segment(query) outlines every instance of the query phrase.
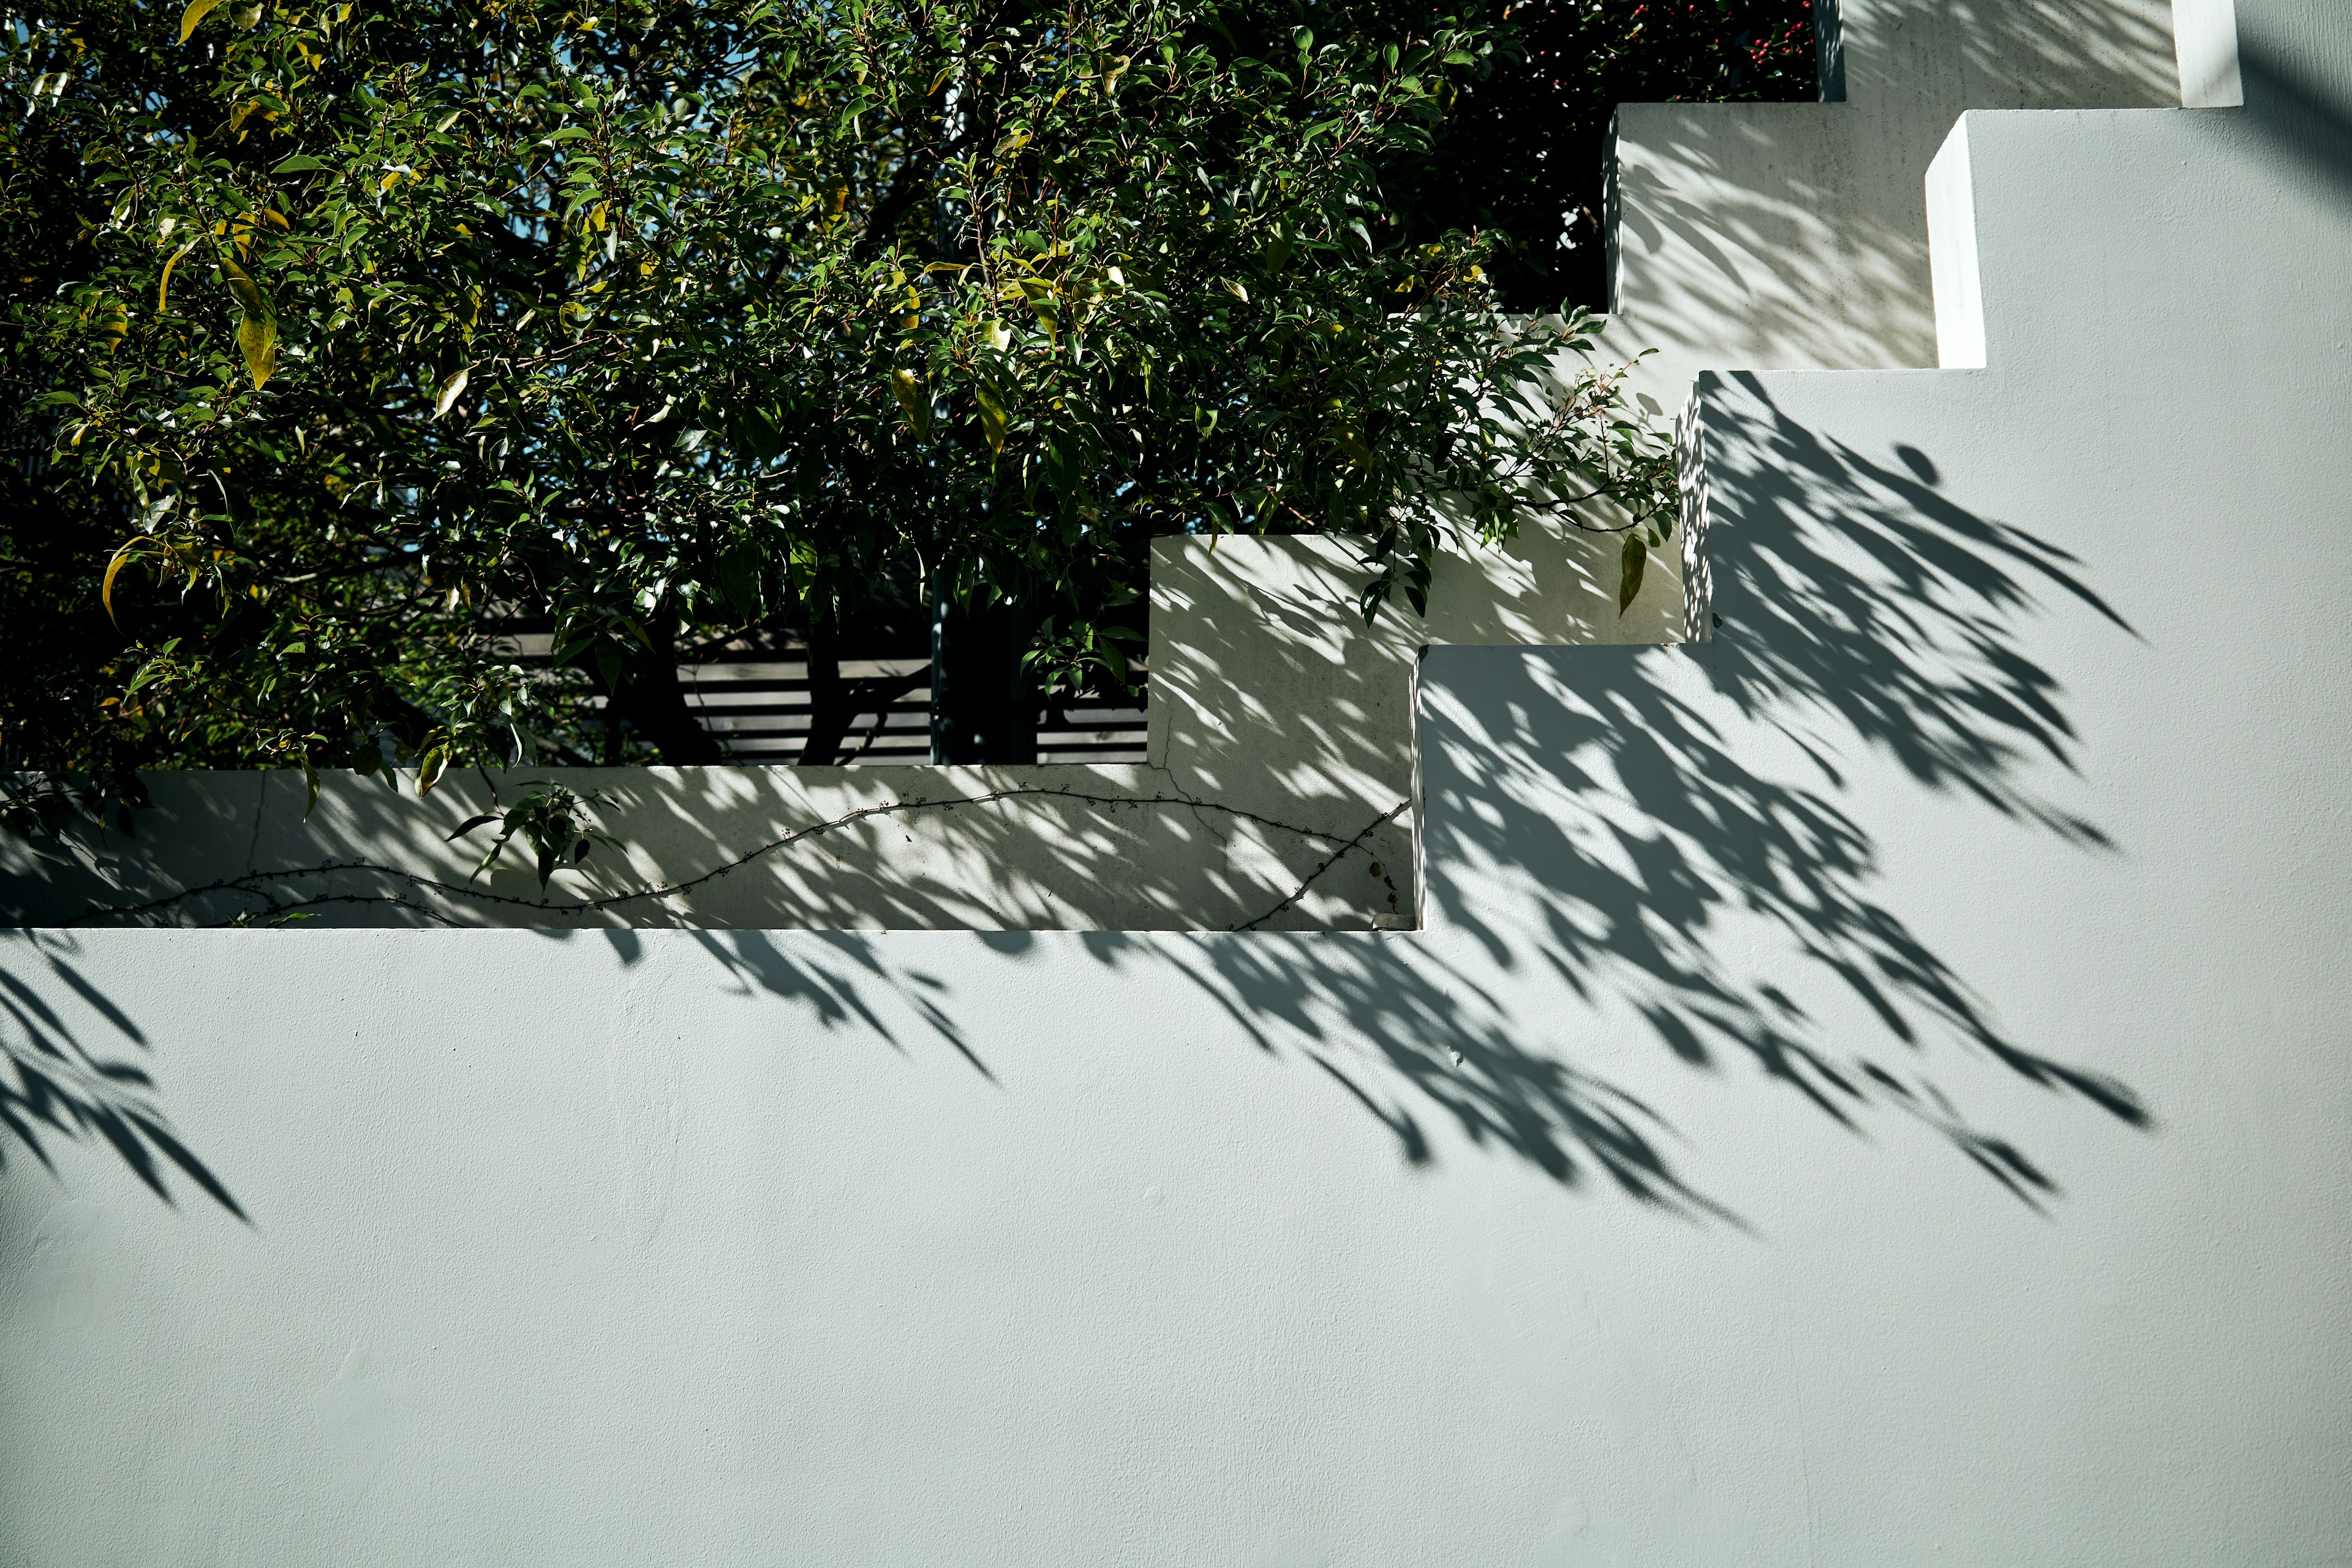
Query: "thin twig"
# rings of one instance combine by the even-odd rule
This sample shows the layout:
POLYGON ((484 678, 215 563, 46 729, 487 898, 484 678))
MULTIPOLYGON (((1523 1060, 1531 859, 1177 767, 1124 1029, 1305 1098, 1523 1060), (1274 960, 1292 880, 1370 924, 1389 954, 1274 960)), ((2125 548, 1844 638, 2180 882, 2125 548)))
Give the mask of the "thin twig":
MULTIPOLYGON (((1281 822, 1241 808, 1182 795, 1115 796, 1041 785, 1001 789, 975 795, 895 801, 863 807, 830 820, 790 832, 695 877, 669 884, 564 903, 502 895, 372 862, 350 860, 282 870, 246 873, 131 906, 93 906, 62 924, 72 928, 103 920, 152 913, 211 892, 239 892, 260 897, 263 885, 342 872, 363 872, 398 879, 414 887, 481 902, 568 914, 591 913, 646 900, 664 900, 688 892, 779 850, 870 817, 1027 798, 1064 799, 1102 806, 1171 805, 1219 814, 1305 839, 1336 843, 1337 836, 1281 822)), ((1250 930, 1296 902, 1313 882, 1378 828, 1404 811, 1411 803, 1401 802, 1339 847, 1281 902, 1238 930, 1250 930)), ((325 895, 313 901, 362 901, 366 895, 325 895)), ((304 908, 303 902, 277 906, 278 911, 304 908)))
POLYGON ((1392 821, 1410 806, 1410 800, 1402 801, 1370 824, 1309 874, 1293 892, 1271 909, 1250 921, 1228 929, 1236 931, 1246 931, 1254 930, 1297 902, 1323 873, 1360 845, 1380 827, 1392 821))

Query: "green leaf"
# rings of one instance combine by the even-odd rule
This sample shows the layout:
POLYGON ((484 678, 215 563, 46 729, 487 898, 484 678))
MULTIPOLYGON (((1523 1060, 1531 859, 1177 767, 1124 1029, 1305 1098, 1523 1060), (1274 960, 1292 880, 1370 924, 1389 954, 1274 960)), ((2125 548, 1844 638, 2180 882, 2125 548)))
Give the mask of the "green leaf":
POLYGON ((224 274, 242 310, 250 315, 268 317, 274 315, 274 310, 257 282, 233 257, 224 254, 220 260, 224 274))
POLYGON ((910 426, 919 437, 928 437, 930 426, 930 408, 928 389, 911 369, 902 366, 892 370, 889 378, 890 388, 910 426))
POLYGON ((1008 425, 1007 412, 996 394, 984 383, 975 384, 974 393, 982 434, 992 453, 1002 455, 1008 425))
POLYGON ((273 168, 272 174, 281 175, 331 169, 332 165, 317 158, 303 154, 297 154, 284 160, 273 168))
POLYGON ((262 387, 275 369, 279 336, 273 305, 257 282, 235 258, 224 252, 219 263, 243 313, 236 333, 237 343, 256 389, 262 387))
POLYGON ((1618 609, 1622 617, 1640 592, 1648 556, 1647 547, 1637 532, 1628 531, 1621 553, 1621 584, 1618 596, 1618 609))
POLYGON ((433 418, 437 419, 445 415, 457 399, 465 391, 468 382, 469 367, 460 366, 457 371, 442 381, 438 389, 433 418))
POLYGON ((192 0, 182 14, 178 42, 184 45, 202 20, 220 4, 222 0, 192 0))

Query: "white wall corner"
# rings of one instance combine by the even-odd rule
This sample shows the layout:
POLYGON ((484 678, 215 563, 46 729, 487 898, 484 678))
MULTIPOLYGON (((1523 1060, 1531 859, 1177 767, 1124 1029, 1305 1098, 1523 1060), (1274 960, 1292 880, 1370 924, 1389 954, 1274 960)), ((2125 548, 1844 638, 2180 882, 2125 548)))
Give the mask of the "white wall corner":
POLYGON ((2244 100, 2239 60, 2235 0, 2173 0, 2174 37, 2179 75, 2181 103, 2185 108, 2223 108, 2242 106, 2244 100))
POLYGON ((1969 138, 1970 115, 1959 117, 1930 165, 1925 182, 1931 274, 1939 365, 1945 369, 1982 369, 1988 364, 1969 138))

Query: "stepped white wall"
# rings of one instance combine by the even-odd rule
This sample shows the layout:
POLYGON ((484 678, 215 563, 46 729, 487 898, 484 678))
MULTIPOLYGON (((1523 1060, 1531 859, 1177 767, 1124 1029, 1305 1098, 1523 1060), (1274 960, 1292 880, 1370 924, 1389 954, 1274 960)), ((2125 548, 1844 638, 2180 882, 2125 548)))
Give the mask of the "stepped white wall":
MULTIPOLYGON (((153 783, 163 809, 142 837, 37 856, 0 842, 0 919, 49 924, 131 908, 143 919, 209 923, 302 900, 309 918, 335 924, 550 923, 882 929, 1375 929, 1412 915, 1410 672, 1422 645, 1659 644, 1682 637, 1687 614, 1675 549, 1654 559, 1635 603, 1617 613, 1618 542, 1534 519, 1506 551, 1455 553, 1441 563, 1426 619, 1398 613, 1369 630, 1349 610, 1360 576, 1344 540, 1162 541, 1153 563, 1151 765, 1148 768, 588 770, 577 776, 614 797, 614 824, 631 847, 541 894, 520 863, 478 884, 445 833, 492 803, 488 781, 456 779, 425 804, 332 771, 320 808, 305 820, 296 777, 173 775, 153 783)), ((1957 112, 1971 107, 2175 102, 2173 47, 2159 0, 1844 0, 1843 101, 1832 104, 1625 106, 1614 146, 1620 314, 1604 339, 1611 353, 1661 351, 1635 374, 1635 396, 1663 420, 1683 405, 1700 365, 1837 366, 1933 363, 1922 175, 1957 112)), ((2230 36, 2227 16, 2189 25, 2192 40, 2230 36)))
POLYGON ((2352 1043, 2340 995, 2352 890, 2346 350, 2352 325, 2352 17, 2331 0, 2238 0, 2239 109, 1969 113, 1937 164, 1937 301, 1982 323, 1981 369, 1709 374, 1691 420, 1717 637, 1682 648, 1433 648, 1419 672, 1425 931, 1360 933, 129 931, 19 933, 0 942, 8 1047, 83 1124, 0 1173, 0 1563, 1703 1563, 2324 1564, 2352 1560, 2352 1245, 2338 1189, 2352 1155, 2352 1043), (155 1142, 163 1128, 246 1216, 209 1198, 155 1142), (1977 282, 1940 253, 1964 229, 1977 282))

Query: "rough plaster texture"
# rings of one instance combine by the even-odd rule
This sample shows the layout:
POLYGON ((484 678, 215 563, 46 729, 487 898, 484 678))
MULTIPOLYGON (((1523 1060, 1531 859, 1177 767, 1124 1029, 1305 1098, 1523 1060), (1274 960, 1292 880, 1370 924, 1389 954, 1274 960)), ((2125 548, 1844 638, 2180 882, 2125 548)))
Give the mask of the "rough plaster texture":
POLYGON ((1690 422, 1716 637, 1679 648, 1433 648, 1419 669, 1423 931, 1367 933, 98 931, 0 937, 14 1120, 53 1114, 48 1172, 10 1141, 0 1195, 0 1563, 1359 1564, 2330 1564, 2352 1562, 2351 1033, 2341 1001, 2352 868, 2352 16, 2327 0, 2239 0, 2240 109, 1968 114, 1948 195, 1974 240, 1982 369, 1707 375, 1690 422), (155 1141, 163 1128, 247 1216, 233 1218, 155 1141))

